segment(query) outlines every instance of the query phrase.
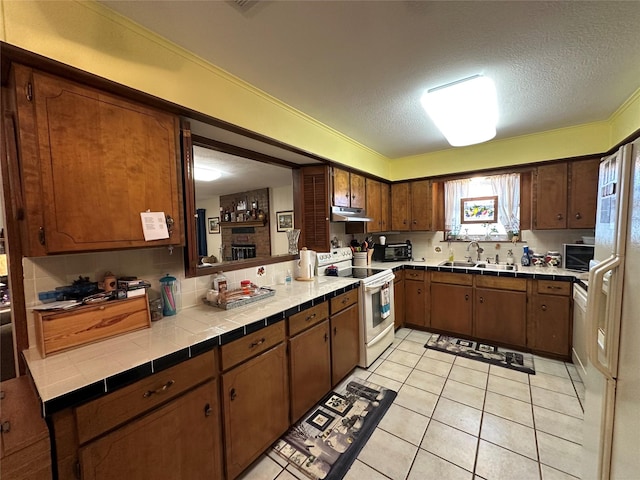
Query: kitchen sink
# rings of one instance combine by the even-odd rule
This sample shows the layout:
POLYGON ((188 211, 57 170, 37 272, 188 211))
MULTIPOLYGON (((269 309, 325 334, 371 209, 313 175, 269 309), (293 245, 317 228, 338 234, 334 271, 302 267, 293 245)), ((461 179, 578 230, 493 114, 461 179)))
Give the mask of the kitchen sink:
POLYGON ((517 271, 517 265, 513 264, 514 265, 502 264, 492 264, 484 262, 479 262, 475 264, 475 268, 480 268, 490 270, 514 271, 517 271))
POLYGON ((485 262, 477 262, 455 261, 442 261, 438 266, 458 268, 473 268, 489 270, 506 271, 517 271, 517 265, 497 264, 493 264, 485 262))
POLYGON ((452 262, 448 261, 444 261, 439 264, 439 266, 453 267, 468 268, 472 268, 476 266, 476 264, 471 262, 461 261, 454 261, 452 262))

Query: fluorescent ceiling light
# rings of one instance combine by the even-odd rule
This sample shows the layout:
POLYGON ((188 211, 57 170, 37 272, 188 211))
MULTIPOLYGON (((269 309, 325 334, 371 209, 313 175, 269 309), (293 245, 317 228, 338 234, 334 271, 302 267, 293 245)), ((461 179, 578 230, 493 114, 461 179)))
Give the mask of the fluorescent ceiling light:
POLYGON ((487 77, 478 75, 429 90, 422 95, 421 102, 423 107, 450 144, 454 146, 463 146, 480 143, 494 138, 496 134, 497 112, 497 97, 493 81, 487 77))
POLYGON ((195 166, 194 169, 194 179, 197 181, 203 181, 208 182, 216 180, 221 177, 221 172, 217 170, 195 166))

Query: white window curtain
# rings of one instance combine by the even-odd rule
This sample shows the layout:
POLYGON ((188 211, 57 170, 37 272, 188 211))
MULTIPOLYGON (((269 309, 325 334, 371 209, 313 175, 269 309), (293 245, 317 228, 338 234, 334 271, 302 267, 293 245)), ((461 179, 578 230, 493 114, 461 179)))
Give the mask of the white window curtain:
POLYGON ((469 188, 471 183, 471 179, 462 179, 445 182, 445 220, 446 230, 453 231, 459 230, 461 224, 460 211, 460 199, 469 197, 469 188))
POLYGON ((503 174, 489 177, 493 191, 493 194, 498 196, 498 218, 500 223, 506 230, 519 231, 520 221, 520 174, 503 174))

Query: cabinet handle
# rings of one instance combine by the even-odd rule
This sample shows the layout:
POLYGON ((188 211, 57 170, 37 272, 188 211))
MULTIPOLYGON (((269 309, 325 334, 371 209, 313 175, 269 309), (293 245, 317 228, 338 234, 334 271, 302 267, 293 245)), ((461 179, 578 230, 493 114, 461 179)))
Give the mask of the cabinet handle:
POLYGON ((10 421, 5 421, 0 424, 0 432, 2 433, 6 433, 10 432, 11 428, 10 421))
POLYGON ((465 301, 468 301, 469 300, 469 296, 467 293, 465 296, 465 301))
POLYGON ((576 212, 575 218, 579 220, 580 219, 583 217, 581 215, 579 211, 577 214, 576 212))
POLYGON ((175 382, 174 380, 170 380, 161 387, 155 390, 149 390, 143 394, 143 398, 148 398, 155 394, 159 394, 164 392, 170 388, 175 382))
POLYGON ((25 96, 26 98, 30 103, 33 99, 33 86, 31 82, 28 82, 25 86, 25 96))
POLYGON ((422 292, 421 288, 420 290, 419 288, 417 291, 418 294, 421 294, 422 292))
POLYGON ((209 403, 207 403, 204 408, 204 413, 205 417, 208 417, 212 415, 213 411, 209 403))
POLYGON ((414 225, 418 223, 417 222, 416 220, 413 220, 413 223, 414 225))
POLYGON ((561 290, 561 287, 557 286, 547 285, 547 289, 557 290, 561 290))
POLYGON ((334 326, 333 332, 334 330, 334 336, 338 335, 337 334, 337 327, 334 326))
POLYGON ((230 400, 233 401, 237 396, 235 389, 236 388, 232 388, 230 391, 230 400))
POLYGON ((325 333, 324 336, 325 344, 328 340, 328 338, 329 338, 327 333, 325 333))
POLYGON ((314 313, 311 315, 306 317, 305 321, 307 321, 307 322, 312 320, 312 319, 316 317, 316 313, 314 313))
POLYGON ((40 225, 38 235, 38 240, 41 245, 45 245, 46 240, 44 227, 40 225))
POLYGON ((259 340, 250 344, 250 349, 260 345, 266 341, 266 337, 265 339, 264 337, 259 340))
POLYGON ((561 220, 563 219, 563 215, 560 213, 558 213, 557 216, 557 220, 561 220))
POLYGON ((169 235, 171 235, 173 232, 173 228, 175 224, 175 220, 169 215, 167 215, 166 218, 166 223, 169 235))
POLYGON ((547 309, 546 303, 545 305, 544 303, 541 307, 542 311, 546 311, 547 309))
POLYGON ((346 297, 342 299, 341 302, 343 305, 347 303, 350 299, 347 297, 346 297))
POLYGON ((479 301, 481 304, 484 303, 484 298, 481 296, 479 300, 479 301))

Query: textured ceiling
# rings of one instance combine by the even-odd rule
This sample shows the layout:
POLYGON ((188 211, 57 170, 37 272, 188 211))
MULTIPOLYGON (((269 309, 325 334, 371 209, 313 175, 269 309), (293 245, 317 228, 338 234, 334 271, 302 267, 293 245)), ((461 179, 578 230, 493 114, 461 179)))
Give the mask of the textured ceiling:
POLYGON ((391 159, 450 147, 420 107, 419 99, 424 90, 479 73, 495 79, 499 102, 498 139, 607 119, 640 85, 640 2, 636 1, 472 1, 271 1, 249 2, 248 10, 226 1, 105 1, 100 2, 295 108, 391 159))

